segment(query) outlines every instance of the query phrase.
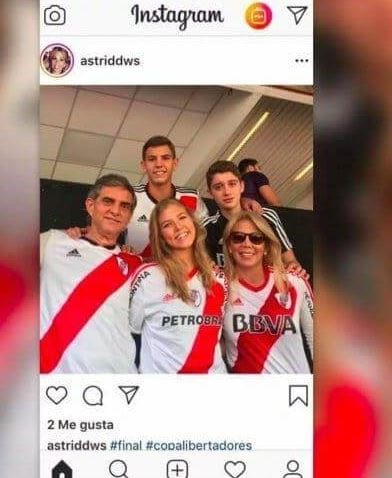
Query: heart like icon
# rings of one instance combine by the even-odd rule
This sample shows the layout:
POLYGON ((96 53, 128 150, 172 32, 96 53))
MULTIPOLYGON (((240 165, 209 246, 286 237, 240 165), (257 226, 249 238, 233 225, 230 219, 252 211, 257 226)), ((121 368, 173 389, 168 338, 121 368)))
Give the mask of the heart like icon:
POLYGON ((56 405, 60 404, 66 397, 68 393, 66 388, 63 386, 59 386, 57 387, 53 386, 49 386, 46 390, 46 394, 49 399, 56 405))
POLYGON ((244 462, 240 461, 235 462, 231 461, 229 461, 225 463, 224 468, 225 471, 227 475, 228 475, 232 478, 238 478, 243 475, 246 469, 246 466, 244 462))

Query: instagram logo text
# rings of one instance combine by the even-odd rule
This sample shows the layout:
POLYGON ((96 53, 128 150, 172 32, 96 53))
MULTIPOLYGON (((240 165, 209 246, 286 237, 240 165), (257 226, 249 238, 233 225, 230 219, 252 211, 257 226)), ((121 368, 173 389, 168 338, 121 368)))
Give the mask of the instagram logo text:
POLYGON ((223 23, 224 21, 223 13, 219 10, 178 10, 170 9, 163 4, 161 4, 159 8, 153 10, 143 9, 137 3, 131 7, 131 13, 135 25, 142 23, 177 23, 180 31, 185 31, 188 27, 188 23, 223 23))

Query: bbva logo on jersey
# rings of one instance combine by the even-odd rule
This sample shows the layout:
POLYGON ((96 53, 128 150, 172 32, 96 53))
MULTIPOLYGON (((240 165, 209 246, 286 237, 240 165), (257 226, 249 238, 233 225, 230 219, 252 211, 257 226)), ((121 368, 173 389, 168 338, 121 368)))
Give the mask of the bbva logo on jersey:
POLYGON ((247 332, 258 334, 268 333, 272 335, 280 335, 289 332, 296 334, 297 332, 295 324, 291 316, 287 314, 278 314, 275 316, 271 316, 267 314, 257 315, 233 314, 233 328, 234 332, 247 332))

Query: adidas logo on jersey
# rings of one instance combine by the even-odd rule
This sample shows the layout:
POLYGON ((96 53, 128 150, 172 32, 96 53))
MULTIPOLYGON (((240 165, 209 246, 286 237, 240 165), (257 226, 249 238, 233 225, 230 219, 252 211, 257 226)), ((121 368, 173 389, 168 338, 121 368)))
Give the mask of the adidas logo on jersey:
POLYGON ((175 299, 176 297, 176 295, 174 294, 165 294, 167 295, 163 296, 163 302, 169 302, 175 299))
POLYGON ((67 253, 66 257, 81 257, 81 255, 77 249, 76 248, 72 250, 67 253))
POLYGON ((141 215, 137 220, 139 222, 148 222, 148 220, 145 214, 141 215))
POLYGON ((242 305, 244 305, 241 299, 239 297, 233 301, 232 305, 244 306, 242 305))
POLYGON ((173 294, 167 293, 163 298, 163 302, 165 303, 170 302, 170 301, 175 299, 175 295, 173 294))

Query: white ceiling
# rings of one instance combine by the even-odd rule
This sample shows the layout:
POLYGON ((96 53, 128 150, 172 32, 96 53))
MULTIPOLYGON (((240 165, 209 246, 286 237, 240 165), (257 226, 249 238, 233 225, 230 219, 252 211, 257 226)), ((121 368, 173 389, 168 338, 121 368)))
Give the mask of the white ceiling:
POLYGON ((166 135, 174 142, 180 162, 175 177, 175 182, 180 185, 198 187, 204 192, 204 174, 209 165, 217 159, 225 159, 251 128, 262 112, 268 110, 271 116, 234 159, 235 163, 242 157, 255 157, 260 160, 263 170, 283 200, 285 205, 312 208, 312 173, 294 185, 292 176, 312 159, 312 96, 271 87, 248 87, 200 86, 59 87, 43 86, 41 90, 40 114, 41 150, 40 172, 42 178, 84 183, 92 183, 100 176, 109 172, 117 172, 128 177, 133 184, 143 182, 140 163, 142 145, 151 136, 159 134, 166 135))

